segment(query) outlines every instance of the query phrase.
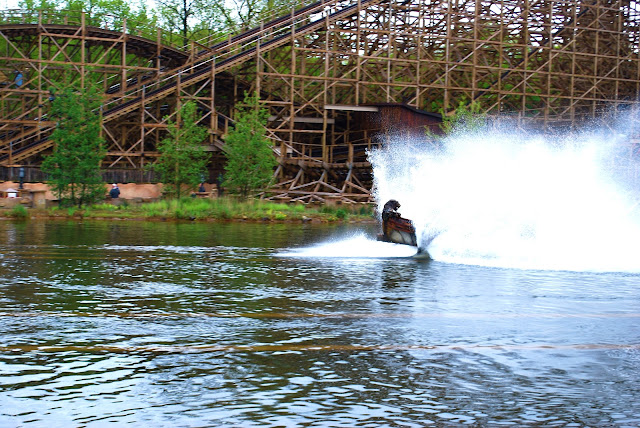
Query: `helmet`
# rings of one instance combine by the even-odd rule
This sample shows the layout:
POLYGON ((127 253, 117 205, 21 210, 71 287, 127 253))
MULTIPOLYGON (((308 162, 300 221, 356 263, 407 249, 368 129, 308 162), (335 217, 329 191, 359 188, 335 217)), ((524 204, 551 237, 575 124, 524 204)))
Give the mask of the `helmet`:
POLYGON ((390 207, 395 210, 401 207, 400 203, 396 200, 394 199, 390 199, 385 205, 390 207))

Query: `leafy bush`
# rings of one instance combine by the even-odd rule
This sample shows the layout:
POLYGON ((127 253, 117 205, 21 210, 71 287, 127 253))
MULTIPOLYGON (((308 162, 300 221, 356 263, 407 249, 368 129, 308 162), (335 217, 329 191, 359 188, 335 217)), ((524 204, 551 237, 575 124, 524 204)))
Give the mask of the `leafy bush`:
POLYGON ((305 212, 306 208, 303 204, 298 203, 291 206, 290 206, 293 212, 298 213, 298 214, 301 213, 305 212))
POLYGON ((28 210, 22 205, 17 205, 11 210, 10 214, 12 217, 20 219, 24 219, 28 218, 28 210))
POLYGON ((340 209, 336 210, 335 214, 338 219, 343 219, 347 218, 349 214, 348 214, 347 210, 343 208, 338 208, 340 209))
POLYGON ((106 211, 116 211, 120 209, 120 206, 113 205, 113 204, 102 203, 100 204, 96 204, 91 207, 95 210, 106 211))
POLYGON ((324 205, 320 207, 319 212, 320 212, 324 214, 331 214, 335 213, 335 208, 332 206, 326 205, 324 205))
POLYGON ((361 205, 358 209, 357 214, 364 216, 373 216, 374 213, 372 207, 369 205, 361 205))

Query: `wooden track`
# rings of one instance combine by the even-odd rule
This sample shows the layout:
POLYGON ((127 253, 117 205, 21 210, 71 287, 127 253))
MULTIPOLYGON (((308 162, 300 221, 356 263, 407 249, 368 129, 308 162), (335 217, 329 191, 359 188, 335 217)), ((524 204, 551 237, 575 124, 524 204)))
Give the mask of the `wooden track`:
MULTIPOLYGON (((189 57, 189 53, 172 47, 160 45, 156 42, 139 36, 128 34, 124 34, 119 31, 112 30, 87 26, 83 35, 85 40, 93 44, 109 44, 117 40, 124 38, 127 43, 127 52, 143 57, 150 58, 156 57, 159 53, 164 57, 171 59, 174 63, 184 63, 189 57)), ((23 37, 32 37, 37 36, 42 33, 47 33, 58 36, 77 37, 80 27, 76 25, 50 24, 0 24, 0 30, 8 39, 15 39, 23 37)))

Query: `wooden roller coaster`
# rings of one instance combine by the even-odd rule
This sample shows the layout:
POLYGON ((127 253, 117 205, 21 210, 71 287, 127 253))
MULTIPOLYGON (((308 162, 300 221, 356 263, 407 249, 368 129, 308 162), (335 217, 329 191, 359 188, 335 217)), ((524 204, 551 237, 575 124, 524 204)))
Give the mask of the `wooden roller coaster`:
MULTIPOLYGON (((462 103, 477 102, 488 115, 509 115, 518 122, 543 128, 554 126, 575 127, 583 122, 636 107, 640 88, 640 4, 626 0, 449 0, 411 0, 395 2, 384 0, 323 0, 298 6, 243 33, 226 38, 176 43, 159 30, 155 38, 138 34, 134 26, 114 19, 98 22, 85 14, 8 11, 0 12, 0 166, 36 168, 53 145, 48 137, 55 124, 47 119, 51 89, 64 80, 101 82, 107 100, 102 107, 103 133, 109 149, 103 167, 126 178, 157 158, 156 145, 166 134, 167 121, 187 99, 197 102, 201 123, 211 130, 205 147, 213 153, 209 179, 217 177, 223 165, 223 137, 233 122, 234 106, 242 100, 245 91, 258 91, 270 113, 268 135, 274 141, 279 163, 276 184, 264 195, 282 200, 370 202, 372 178, 366 151, 384 144, 392 133, 421 133, 425 126, 438 126, 438 111, 450 112, 462 103)), ((629 153, 637 155, 636 144, 629 142, 629 153)))

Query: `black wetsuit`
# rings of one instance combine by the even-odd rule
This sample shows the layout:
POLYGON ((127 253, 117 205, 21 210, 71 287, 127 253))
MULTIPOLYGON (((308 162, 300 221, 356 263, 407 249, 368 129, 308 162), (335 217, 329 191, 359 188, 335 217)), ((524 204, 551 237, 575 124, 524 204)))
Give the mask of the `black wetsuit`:
POLYGON ((400 215, 397 211, 397 209, 401 206, 398 202, 394 200, 390 200, 384 205, 382 213, 382 217, 383 221, 385 221, 392 217, 400 217, 400 215))

